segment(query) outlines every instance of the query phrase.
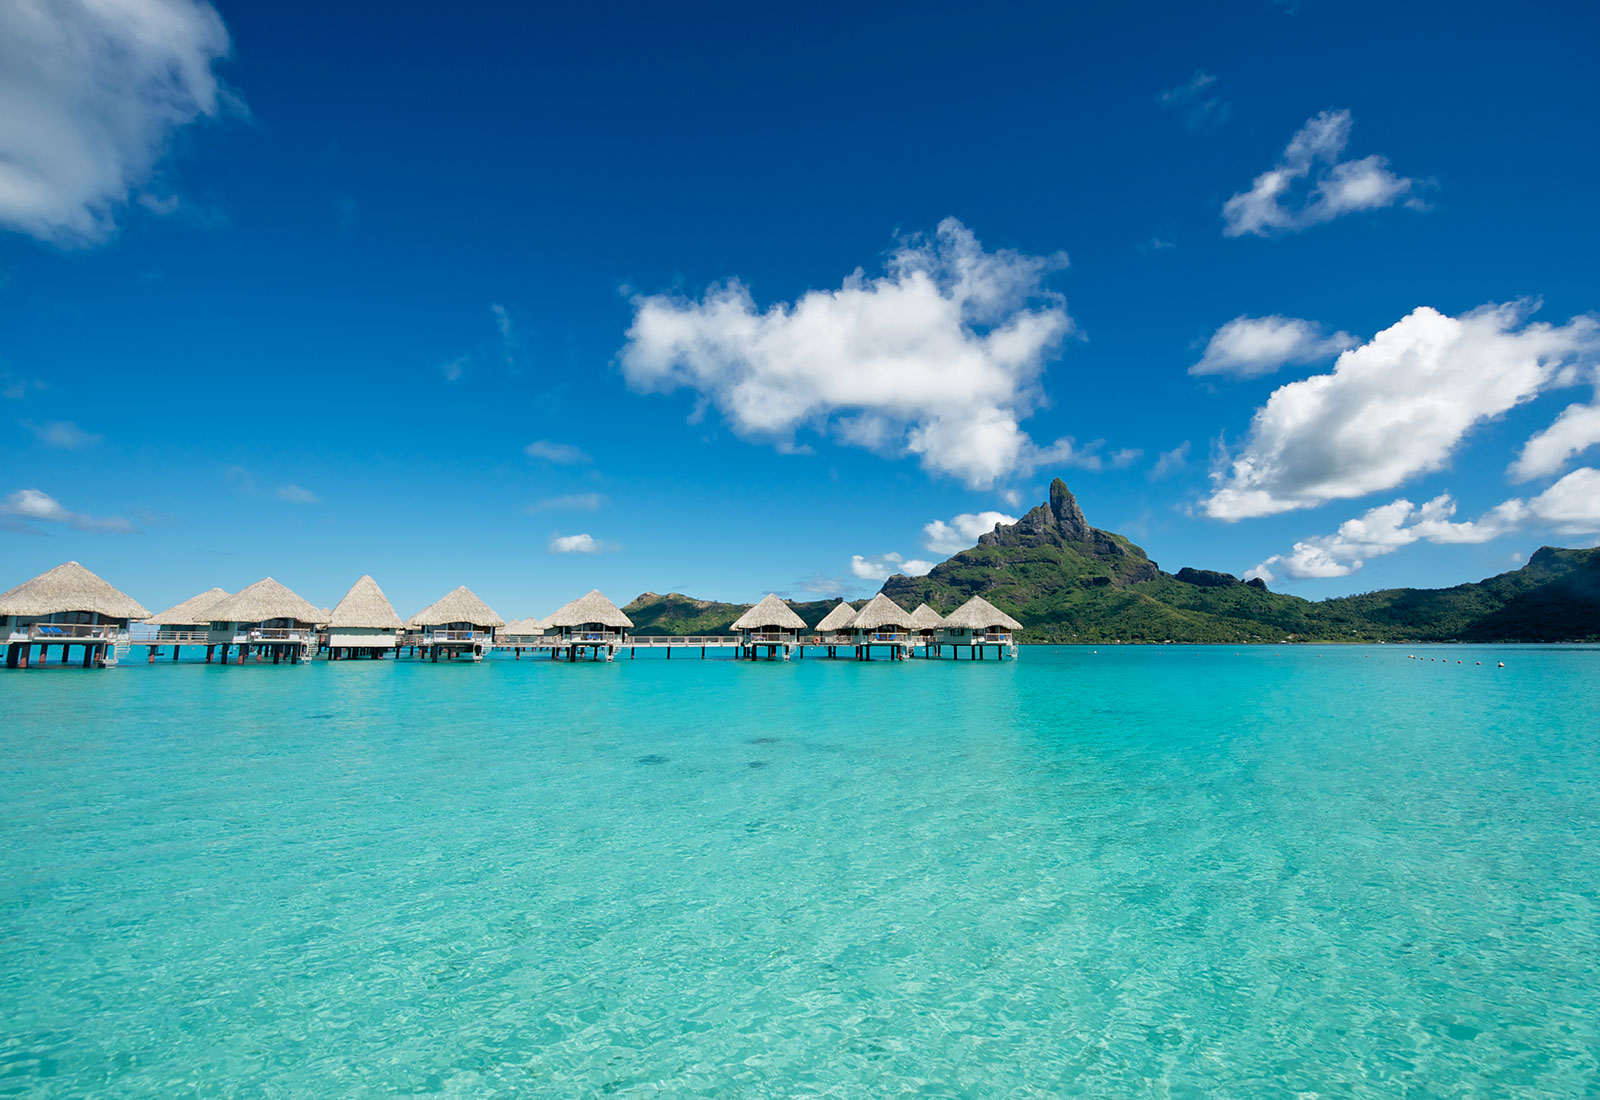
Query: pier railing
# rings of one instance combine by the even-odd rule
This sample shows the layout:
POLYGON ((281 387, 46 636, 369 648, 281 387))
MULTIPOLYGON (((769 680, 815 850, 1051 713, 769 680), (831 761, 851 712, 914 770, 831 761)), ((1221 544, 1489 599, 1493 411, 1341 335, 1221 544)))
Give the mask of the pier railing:
MULTIPOLYGON (((547 636, 557 646, 580 644, 619 645, 624 644, 624 635, 620 632, 600 630, 574 630, 547 636)), ((629 638, 625 644, 635 644, 634 639, 629 638)))
POLYGON ((11 634, 12 640, 20 640, 19 636, 26 634, 28 641, 41 642, 116 641, 126 628, 112 624, 33 623, 18 626, 11 634))
POLYGON ((130 641, 134 644, 185 644, 189 645, 208 644, 210 640, 210 633, 207 629, 173 628, 164 627, 131 635, 130 641))
POLYGON ((679 636, 657 635, 630 635, 620 645, 643 648, 688 647, 698 646, 707 647, 731 647, 739 645, 741 640, 738 636, 679 636))
POLYGON ((253 627, 240 632, 238 636, 251 643, 264 642, 314 642, 316 635, 315 628, 269 628, 253 627))
POLYGON ((799 644, 801 640, 793 633, 747 633, 743 637, 746 642, 762 644, 799 644))
POLYGON ((487 630, 434 629, 434 630, 409 634, 403 644, 413 644, 424 645, 432 643, 470 642, 489 642, 492 633, 487 630))

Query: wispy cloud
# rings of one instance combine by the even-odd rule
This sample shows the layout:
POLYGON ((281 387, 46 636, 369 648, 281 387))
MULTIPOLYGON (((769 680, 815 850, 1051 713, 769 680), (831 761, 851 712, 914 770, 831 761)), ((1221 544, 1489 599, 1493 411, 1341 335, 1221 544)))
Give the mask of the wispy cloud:
POLYGON ((27 378, 20 378, 7 373, 0 373, 0 397, 9 400, 23 400, 30 390, 37 392, 49 389, 48 384, 42 380, 27 378))
POLYGON ((1035 467, 1038 448, 1020 425, 1044 400, 1039 377, 1074 326, 1063 299, 1045 286, 1046 275, 1066 265, 1064 254, 1034 256, 1006 249, 986 251, 971 231, 954 218, 943 220, 932 237, 909 237, 888 257, 886 274, 871 278, 858 269, 834 289, 808 291, 796 300, 758 308, 748 288, 736 280, 711 288, 698 300, 663 295, 639 296, 620 362, 630 386, 647 392, 689 388, 720 411, 739 435, 778 445, 790 445, 797 430, 823 431, 845 444, 896 456, 915 455, 926 470, 959 478, 973 487, 987 487, 1014 471, 1035 467))
POLYGON ((1374 155, 1357 160, 1341 160, 1353 126, 1350 110, 1325 111, 1309 120, 1294 136, 1275 166, 1256 177, 1250 189, 1233 195, 1223 206, 1225 236, 1266 235, 1275 231, 1292 232, 1328 221, 1348 213, 1385 207, 1405 199, 1408 206, 1420 208, 1422 204, 1415 196, 1416 181, 1390 173, 1385 157, 1374 155))
POLYGON ((470 355, 463 355, 441 364, 439 369, 446 382, 453 383, 458 381, 464 376, 471 361, 470 355))
POLYGON ((590 493, 570 494, 544 498, 529 505, 526 510, 529 514, 551 511, 596 511, 603 507, 607 499, 602 493, 590 493))
POLYGON ((55 499, 40 490, 30 488, 12 492, 0 504, 0 520, 5 520, 6 529, 31 533, 42 533, 33 524, 60 524, 81 532, 131 533, 137 529, 130 520, 120 517, 94 517, 67 509, 55 499))
POLYGON ((546 440, 535 440, 524 447, 524 453, 529 457, 561 465, 576 465, 591 462, 591 457, 577 446, 546 440))
POLYGON ((587 533, 568 535, 555 535, 548 541, 547 552, 553 554, 595 554, 613 551, 619 549, 618 545, 599 540, 587 533))
POLYGON ((1162 479, 1183 469, 1187 464, 1191 448, 1190 441, 1185 440, 1172 450, 1160 453, 1149 471, 1148 478, 1153 481, 1162 479))
POLYGON ((279 500, 294 503, 317 503, 319 499, 316 494, 296 484, 290 483, 278 487, 274 492, 274 496, 279 500))
POLYGON ((121 0, 117 3, 0 3, 0 224, 61 246, 84 246, 102 241, 114 231, 116 214, 151 174, 174 133, 198 118, 218 115, 227 99, 211 68, 229 52, 229 37, 221 19, 209 4, 192 0, 121 0))
POLYGON ((1290 363, 1304 364, 1332 357, 1360 342, 1343 331, 1327 335, 1319 324, 1300 319, 1274 315, 1262 317, 1239 316, 1220 327, 1208 342, 1201 360, 1188 368, 1191 376, 1222 374, 1242 379, 1270 374, 1290 363))
POLYGON ((103 441, 103 435, 87 432, 74 422, 56 420, 40 423, 24 420, 18 423, 34 434, 41 444, 53 448, 71 450, 85 449, 103 441))
POLYGON ((1218 78, 1213 74, 1198 69, 1188 83, 1160 92, 1156 98, 1161 108, 1180 118, 1191 132, 1197 133, 1213 129, 1225 123, 1232 115, 1231 107, 1218 93, 1218 78))

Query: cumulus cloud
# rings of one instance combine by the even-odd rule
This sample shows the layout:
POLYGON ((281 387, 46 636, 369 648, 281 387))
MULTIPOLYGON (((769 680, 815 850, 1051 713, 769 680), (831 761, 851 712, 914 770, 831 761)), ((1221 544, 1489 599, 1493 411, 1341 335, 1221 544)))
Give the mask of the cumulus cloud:
POLYGON ((974 546, 979 536, 991 532, 1000 524, 1010 525, 1017 523, 1017 518, 998 511, 986 511, 978 513, 967 513, 956 515, 948 521, 936 519, 924 526, 924 545, 927 550, 947 555, 956 553, 974 546))
POLYGON ((52 497, 36 488, 14 491, 0 502, 0 517, 9 529, 39 533, 33 523, 60 524, 81 532, 107 532, 126 533, 136 530, 131 521, 120 517, 94 517, 69 510, 52 497))
POLYGON ((930 572, 937 563, 919 560, 906 560, 896 552, 873 557, 853 555, 851 561, 851 572, 856 578, 883 582, 896 573, 912 576, 923 576, 930 572))
POLYGON ((1231 117, 1231 106, 1217 94, 1217 76, 1198 69, 1191 80, 1181 86, 1164 90, 1158 94, 1157 101, 1163 109, 1181 118, 1189 131, 1198 133, 1219 126, 1231 117))
POLYGON ((573 445, 545 440, 536 440, 524 447, 524 453, 530 457, 561 465, 575 465, 590 462, 591 458, 586 452, 573 445))
POLYGON ((1189 368, 1190 375, 1226 374, 1236 378, 1252 378, 1272 373, 1290 363, 1304 364, 1336 355, 1359 342, 1344 331, 1326 335, 1320 325, 1305 320, 1280 316, 1252 317, 1242 315, 1223 325, 1212 335, 1200 360, 1189 368))
POLYGON ((88 432, 72 421, 49 421, 37 423, 25 420, 18 423, 29 431, 45 446, 60 449, 76 450, 90 447, 102 441, 103 435, 88 432))
POLYGON ((1523 482, 1557 473, 1572 459, 1600 442, 1600 400, 1590 404, 1574 404, 1567 407, 1551 425, 1529 438, 1508 471, 1514 481, 1523 482))
POLYGON ((829 433, 846 444, 895 455, 917 455, 926 471, 956 476, 972 487, 987 487, 1010 473, 1032 469, 1044 460, 1020 423, 1040 405, 1043 367, 1074 327, 1063 300, 1043 285, 1047 274, 1066 265, 1065 255, 1033 256, 1010 250, 987 251, 959 220, 945 219, 932 237, 908 238, 889 256, 886 275, 870 278, 858 268, 838 289, 808 291, 795 301, 759 309, 747 288, 736 280, 709 288, 700 300, 654 295, 633 298, 635 314, 619 359, 628 383, 640 391, 694 390, 743 436, 785 445, 802 428, 829 433))
POLYGON ((1098 438, 1080 448, 1071 437, 1064 437, 1047 447, 1034 449, 1029 458, 1028 469, 1040 467, 1058 468, 1063 467, 1074 467, 1094 471, 1106 469, 1122 469, 1131 465, 1141 457, 1142 451, 1130 448, 1119 449, 1108 454, 1102 453, 1107 441, 1098 438))
POLYGON ((550 540, 547 549, 550 554, 595 554, 617 549, 614 545, 596 539, 588 533, 581 533, 570 535, 555 535, 550 540))
POLYGON ((1564 362, 1593 355, 1600 344, 1600 324, 1583 316, 1560 326, 1528 322, 1526 304, 1489 305, 1455 318, 1422 306, 1362 346, 1342 353, 1332 371, 1279 387, 1253 417, 1247 438, 1235 454, 1222 454, 1213 474, 1214 490, 1203 506, 1208 516, 1229 521, 1284 512, 1394 488, 1411 477, 1443 468, 1472 427, 1529 399, 1557 380, 1564 362))
POLYGON ((1586 467, 1577 469, 1532 499, 1510 498, 1472 521, 1454 521, 1458 505, 1447 492, 1418 507, 1404 498, 1369 510, 1361 516, 1341 524, 1334 534, 1296 542, 1288 554, 1270 556, 1244 576, 1274 580, 1274 568, 1295 579, 1344 577, 1360 569, 1367 560, 1390 553, 1420 541, 1442 544, 1480 544, 1537 523, 1564 534, 1588 534, 1600 531, 1600 470, 1586 467))
MULTIPOLYGON (((115 228, 115 215, 150 178, 173 133, 197 119, 218 114, 223 95, 211 66, 229 52, 229 37, 221 19, 209 4, 192 0, 13 0, 0 6, 0 224, 58 245, 83 246, 104 240, 115 228)), ((168 200, 154 195, 150 204, 159 210, 168 200)))
MULTIPOLYGON (((1348 213, 1385 207, 1414 195, 1415 181, 1390 173, 1386 159, 1375 155, 1352 161, 1340 160, 1349 141, 1353 118, 1348 110, 1322 111, 1296 133, 1275 166, 1255 178, 1250 190, 1233 195, 1223 206, 1225 236, 1266 235, 1274 231, 1298 231, 1348 213)), ((1420 206, 1413 196, 1407 205, 1420 206)))

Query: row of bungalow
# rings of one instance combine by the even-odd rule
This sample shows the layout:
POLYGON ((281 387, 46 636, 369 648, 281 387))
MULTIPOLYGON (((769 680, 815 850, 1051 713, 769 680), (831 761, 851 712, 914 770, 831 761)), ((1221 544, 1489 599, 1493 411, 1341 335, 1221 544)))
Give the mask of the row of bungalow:
POLYGON ((460 587, 403 621, 372 577, 363 575, 332 609, 320 609, 270 577, 234 593, 213 587, 155 615, 76 562, 67 562, 0 595, 0 629, 5 635, 7 668, 26 668, 36 647, 41 664, 59 644, 63 663, 71 660, 74 646, 84 668, 112 665, 134 645, 143 646, 152 662, 170 646, 173 661, 184 646, 205 646, 206 661, 300 663, 322 653, 332 660, 407 656, 431 661, 482 660, 490 651, 547 652, 554 658, 612 660, 621 649, 671 643, 699 644, 703 656, 708 645, 734 645, 738 656, 750 659, 803 656, 808 645, 824 647, 830 658, 852 649, 857 659, 870 659, 876 649, 900 660, 920 650, 923 656, 957 655, 965 647, 970 658, 982 658, 993 645, 998 656, 1016 656, 1016 621, 977 596, 946 617, 923 605, 909 613, 880 593, 858 609, 843 600, 812 628, 779 597, 770 594, 734 622, 735 638, 664 639, 629 635, 633 620, 596 589, 541 619, 525 618, 507 623, 467 587, 460 587))

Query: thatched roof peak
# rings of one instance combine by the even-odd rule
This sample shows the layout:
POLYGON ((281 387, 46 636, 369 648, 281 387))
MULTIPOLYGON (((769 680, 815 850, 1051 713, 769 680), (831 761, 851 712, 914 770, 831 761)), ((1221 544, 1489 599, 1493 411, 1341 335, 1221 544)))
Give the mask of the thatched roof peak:
POLYGON ((849 627, 854 630, 874 630, 887 626, 911 627, 913 623, 911 614, 905 610, 884 594, 879 593, 864 606, 849 623, 849 627))
POLYGON ((0 595, 0 616, 40 616, 69 611, 93 612, 108 618, 141 620, 150 614, 142 605, 75 561, 69 561, 31 579, 0 595))
POLYGON ((207 613, 209 608, 230 597, 230 593, 219 587, 214 587, 144 620, 147 624, 159 626, 194 626, 212 621, 207 613))
POLYGON ((541 634, 543 629, 539 620, 533 617, 511 620, 505 626, 502 633, 506 635, 523 636, 529 636, 541 634))
POLYGON ((751 630, 763 627, 773 627, 784 629, 805 630, 806 625, 803 619, 786 603, 774 594, 769 594, 738 618, 732 625, 733 630, 751 630))
POLYGON ((820 632, 832 632, 844 630, 857 613, 855 608, 848 602, 842 600, 839 604, 827 613, 821 621, 817 624, 815 629, 820 632))
POLYGON ((476 627, 501 627, 505 622, 466 586, 459 586, 438 601, 412 616, 405 625, 416 627, 440 626, 453 622, 467 622, 476 627))
POLYGON ((333 629, 399 629, 404 624, 374 579, 369 575, 363 575, 351 588, 327 616, 324 624, 333 629))
POLYGON ((911 614, 912 625, 920 630, 936 629, 942 625, 944 620, 940 614, 929 607, 926 603, 921 603, 911 614))
POLYGON ((275 619, 288 619, 315 625, 322 616, 321 610, 269 576, 257 582, 205 609, 209 622, 225 622, 252 623, 275 619))
POLYGON ((565 605, 541 621, 545 627, 568 628, 592 623, 615 628, 633 627, 632 620, 598 590, 593 590, 584 596, 565 605))
POLYGON ((1004 627, 1011 630, 1022 630, 1022 624, 1012 617, 1004 613, 980 596, 974 596, 945 618, 943 624, 947 629, 985 629, 993 627, 1004 627))

